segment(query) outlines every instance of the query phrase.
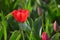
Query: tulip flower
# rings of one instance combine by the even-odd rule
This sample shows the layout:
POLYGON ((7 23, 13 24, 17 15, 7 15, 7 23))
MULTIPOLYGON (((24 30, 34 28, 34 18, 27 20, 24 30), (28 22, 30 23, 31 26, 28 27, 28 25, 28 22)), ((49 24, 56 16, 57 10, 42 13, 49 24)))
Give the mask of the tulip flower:
POLYGON ((42 35, 42 40, 49 40, 48 36, 46 32, 43 32, 42 35))
POLYGON ((42 8, 40 7, 38 7, 37 10, 39 16, 43 15, 42 14, 42 8))
POLYGON ((57 22, 55 20, 54 25, 54 30, 56 33, 57 27, 57 22))
POLYGON ((24 9, 20 9, 18 10, 14 10, 12 13, 13 18, 14 17, 17 22, 22 22, 22 23, 26 21, 28 17, 29 13, 29 11, 24 9))

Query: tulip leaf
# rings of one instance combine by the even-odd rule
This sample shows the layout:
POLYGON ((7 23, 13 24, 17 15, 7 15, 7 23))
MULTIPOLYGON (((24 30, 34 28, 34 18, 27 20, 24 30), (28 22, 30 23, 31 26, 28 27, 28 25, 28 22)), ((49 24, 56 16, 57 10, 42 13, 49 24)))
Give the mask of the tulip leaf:
POLYGON ((45 29, 49 37, 50 37, 52 32, 53 32, 53 26, 50 19, 48 18, 46 18, 46 29, 45 29))
POLYGON ((28 1, 25 6, 25 9, 27 9, 31 11, 32 10, 31 3, 32 0, 28 0, 28 1))
MULTIPOLYGON (((49 34, 50 34, 49 31, 49 23, 50 25, 48 18, 46 21, 46 32, 49 34)), ((51 35, 49 35, 49 36, 50 36, 51 35)))
POLYGON ((37 40, 33 31, 31 31, 30 34, 29 40, 37 40))
POLYGON ((9 5, 9 4, 8 0, 5 0, 5 3, 8 7, 9 5))
POLYGON ((0 40, 2 39, 2 26, 0 22, 0 40))
POLYGON ((35 31, 38 33, 42 25, 42 21, 40 17, 39 17, 37 18, 36 18, 34 23, 35 25, 35 31))
POLYGON ((51 40, 59 40, 60 39, 59 36, 60 38, 60 33, 58 33, 54 34, 51 38, 51 40))
POLYGON ((14 31, 11 36, 9 40, 20 40, 21 36, 20 32, 18 31, 14 31))
POLYGON ((6 15, 5 17, 7 20, 13 15, 11 13, 10 13, 6 15))
POLYGON ((18 38, 17 36, 16 40, 20 40, 21 36, 22 35, 18 35, 18 38))
POLYGON ((16 3, 15 1, 13 9, 15 9, 18 3, 18 0, 16 0, 16 3))
POLYGON ((3 28, 4 40, 7 40, 7 21, 6 21, 4 16, 2 12, 1 14, 2 24, 3 28))
POLYGON ((39 31, 39 35, 41 39, 42 36, 42 26, 39 31))
POLYGON ((56 17, 58 11, 58 7, 56 1, 54 0, 55 1, 51 1, 48 6, 48 14, 52 21, 57 18, 56 17))
POLYGON ((32 18, 29 17, 28 20, 31 28, 34 27, 34 23, 32 19, 32 18))
POLYGON ((58 8, 57 16, 60 16, 60 8, 58 8))
POLYGON ((31 29, 30 25, 25 22, 21 24, 23 25, 22 26, 24 30, 28 30, 31 31, 31 29))
POLYGON ((34 28, 37 35, 36 36, 37 40, 41 39, 42 27, 42 21, 40 17, 39 17, 35 19, 34 24, 34 28), (38 38, 38 36, 39 36, 39 37, 38 38))

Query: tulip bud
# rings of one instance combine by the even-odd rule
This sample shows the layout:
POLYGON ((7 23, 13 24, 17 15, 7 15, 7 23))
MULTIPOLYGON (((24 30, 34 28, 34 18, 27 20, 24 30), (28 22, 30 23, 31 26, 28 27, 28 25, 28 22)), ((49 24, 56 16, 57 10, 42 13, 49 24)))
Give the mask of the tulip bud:
POLYGON ((55 20, 54 25, 54 30, 56 33, 57 29, 57 22, 55 20))
POLYGON ((49 40, 48 36, 46 32, 43 32, 42 35, 42 40, 49 40))
POLYGON ((39 16, 43 15, 42 14, 42 8, 38 7, 37 10, 39 16))

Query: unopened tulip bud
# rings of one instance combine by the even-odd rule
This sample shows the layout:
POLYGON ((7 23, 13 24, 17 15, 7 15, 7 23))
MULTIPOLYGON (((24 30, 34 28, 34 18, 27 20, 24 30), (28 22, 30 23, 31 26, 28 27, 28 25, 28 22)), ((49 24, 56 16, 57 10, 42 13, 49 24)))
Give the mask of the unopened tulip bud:
POLYGON ((46 32, 43 32, 42 35, 42 40, 49 40, 48 36, 46 32))
POLYGON ((38 7, 37 10, 39 16, 43 15, 42 14, 42 8, 38 7))
POLYGON ((55 20, 54 25, 54 31, 56 32, 58 27, 57 26, 57 22, 55 20))

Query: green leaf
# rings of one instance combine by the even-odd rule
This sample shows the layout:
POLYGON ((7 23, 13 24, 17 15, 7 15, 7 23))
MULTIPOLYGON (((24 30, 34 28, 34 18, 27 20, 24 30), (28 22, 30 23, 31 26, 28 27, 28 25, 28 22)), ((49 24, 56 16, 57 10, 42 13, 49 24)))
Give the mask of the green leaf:
POLYGON ((29 17, 28 20, 31 28, 34 27, 34 20, 33 22, 32 18, 29 17))
POLYGON ((60 38, 60 33, 58 33, 54 34, 51 38, 51 40, 60 40, 59 36, 60 38))
POLYGON ((5 3, 8 7, 9 5, 9 4, 8 0, 5 0, 5 3))
POLYGON ((56 16, 60 16, 60 8, 58 8, 58 11, 56 16))
POLYGON ((15 9, 16 5, 17 7, 18 1, 19 0, 15 0, 17 1, 14 3, 14 5, 13 9, 15 9))
POLYGON ((0 40, 2 39, 2 31, 0 31, 0 40))
POLYGON ((38 17, 37 19, 36 17, 34 24, 35 24, 34 27, 35 25, 35 30, 37 33, 38 34, 40 29, 42 25, 42 21, 40 17, 38 17))
POLYGON ((48 18, 46 18, 46 29, 45 30, 49 37, 50 37, 52 32, 53 32, 53 26, 50 19, 48 18))
POLYGON ((54 19, 56 19, 56 17, 58 10, 58 6, 55 0, 53 2, 52 0, 48 6, 48 10, 49 16, 53 22, 54 19))
POLYGON ((2 12, 1 14, 2 24, 3 27, 1 28, 3 28, 4 40, 7 40, 7 21, 6 21, 4 16, 2 12))
POLYGON ((35 36, 36 34, 36 39, 39 40, 41 38, 42 28, 42 21, 40 17, 39 17, 35 19, 34 24, 34 28, 36 33, 35 36))
MULTIPOLYGON (((46 32, 49 34, 50 34, 49 31, 49 24, 50 24, 48 19, 46 19, 46 32)), ((49 36, 50 36, 51 35, 49 35, 49 36)))
POLYGON ((18 4, 20 7, 18 8, 22 7, 20 8, 24 8, 26 3, 26 0, 18 0, 18 4))
POLYGON ((10 13, 5 16, 5 18, 8 20, 11 16, 12 18, 12 14, 10 13))
POLYGON ((1 12, 0 15, 1 17, 1 12))
POLYGON ((41 39, 42 36, 42 26, 39 31, 39 35, 41 39))
POLYGON ((21 34, 19 34, 16 39, 16 40, 20 40, 21 36, 21 34))
POLYGON ((28 30, 31 31, 31 28, 29 24, 26 23, 28 22, 24 22, 23 24, 22 22, 22 27, 24 30, 28 30))
POLYGON ((20 40, 21 36, 20 32, 18 31, 14 31, 11 36, 9 40, 20 40))
POLYGON ((35 36, 33 31, 31 31, 30 35, 29 40, 36 40, 35 36))
POLYGON ((42 0, 36 0, 39 5, 41 5, 40 1, 42 0))
POLYGON ((33 22, 32 18, 29 17, 28 19, 29 25, 30 23, 31 30, 29 38, 29 40, 36 40, 34 33, 35 29, 34 28, 34 20, 33 22))
POLYGON ((27 9, 31 11, 32 9, 31 4, 31 0, 28 0, 28 1, 25 6, 25 9, 27 9))
POLYGON ((2 34, 2 26, 0 22, 0 40, 1 40, 3 32, 2 34))

